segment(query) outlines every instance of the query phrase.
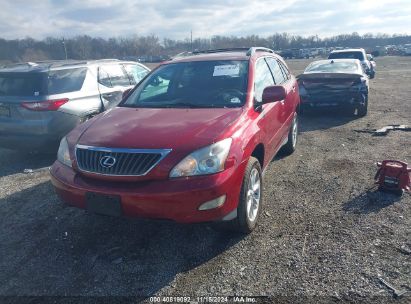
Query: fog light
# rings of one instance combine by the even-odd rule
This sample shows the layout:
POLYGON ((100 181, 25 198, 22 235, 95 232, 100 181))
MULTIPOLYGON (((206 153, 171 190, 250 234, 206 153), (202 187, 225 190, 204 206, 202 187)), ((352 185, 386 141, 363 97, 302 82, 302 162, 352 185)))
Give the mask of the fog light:
POLYGON ((213 209, 221 206, 225 203, 226 197, 226 195, 224 195, 220 197, 210 201, 204 203, 197 209, 201 211, 213 209))

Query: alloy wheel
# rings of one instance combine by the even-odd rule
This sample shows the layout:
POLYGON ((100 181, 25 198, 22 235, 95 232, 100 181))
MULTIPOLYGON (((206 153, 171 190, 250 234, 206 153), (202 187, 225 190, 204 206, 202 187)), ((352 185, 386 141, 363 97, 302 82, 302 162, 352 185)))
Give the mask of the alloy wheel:
POLYGON ((261 182, 259 173, 257 169, 253 168, 250 173, 248 186, 247 197, 247 215, 248 219, 250 222, 254 222, 257 218, 258 212, 260 206, 261 192, 261 182))

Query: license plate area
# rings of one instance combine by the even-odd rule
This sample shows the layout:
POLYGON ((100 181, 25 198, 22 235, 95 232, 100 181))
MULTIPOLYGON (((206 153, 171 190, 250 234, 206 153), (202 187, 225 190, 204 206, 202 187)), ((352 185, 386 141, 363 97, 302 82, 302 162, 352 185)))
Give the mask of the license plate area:
POLYGON ((10 108, 9 106, 1 105, 0 106, 0 116, 4 117, 8 117, 12 116, 10 114, 10 108))
POLYGON ((117 217, 122 215, 122 211, 121 202, 120 196, 99 194, 100 193, 86 192, 86 207, 88 211, 94 213, 102 215, 113 216, 117 217))

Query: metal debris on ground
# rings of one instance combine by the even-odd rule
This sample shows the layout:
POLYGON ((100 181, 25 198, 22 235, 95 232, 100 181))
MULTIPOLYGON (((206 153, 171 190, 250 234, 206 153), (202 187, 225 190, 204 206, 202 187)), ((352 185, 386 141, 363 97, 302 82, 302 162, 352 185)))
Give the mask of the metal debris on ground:
POLYGON ((42 167, 44 168, 32 169, 25 169, 22 171, 26 174, 34 173, 37 172, 46 171, 50 169, 50 167, 42 167))
POLYGON ((368 129, 354 130, 355 132, 360 133, 369 133, 374 135, 372 136, 384 136, 388 134, 391 130, 396 131, 394 130, 407 131, 411 131, 411 126, 405 125, 389 125, 379 129, 368 129))
POLYGON ((409 290, 404 290, 406 289, 400 290, 399 290, 389 283, 383 279, 381 278, 379 278, 379 281, 388 288, 393 291, 394 297, 397 298, 398 298, 409 292, 411 291, 409 290))
POLYGON ((411 255, 411 250, 408 246, 404 245, 402 245, 399 250, 400 250, 400 252, 407 255, 411 255))

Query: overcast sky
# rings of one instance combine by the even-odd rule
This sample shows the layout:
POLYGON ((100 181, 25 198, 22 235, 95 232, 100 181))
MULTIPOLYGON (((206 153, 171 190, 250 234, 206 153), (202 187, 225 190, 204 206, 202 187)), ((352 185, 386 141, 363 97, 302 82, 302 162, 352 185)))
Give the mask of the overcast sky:
POLYGON ((81 0, 0 0, 0 37, 9 39, 26 37, 43 38, 48 36, 59 37, 69 37, 80 34, 103 37, 111 37, 154 34, 162 38, 184 39, 189 37, 192 28, 194 37, 208 38, 214 35, 232 35, 243 36, 251 34, 266 36, 276 32, 286 32, 305 36, 317 34, 322 37, 332 36, 336 34, 358 32, 362 34, 370 32, 375 33, 389 33, 411 34, 411 0, 285 0, 279 1, 251 0, 81 0))

